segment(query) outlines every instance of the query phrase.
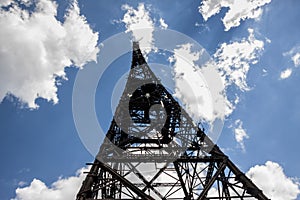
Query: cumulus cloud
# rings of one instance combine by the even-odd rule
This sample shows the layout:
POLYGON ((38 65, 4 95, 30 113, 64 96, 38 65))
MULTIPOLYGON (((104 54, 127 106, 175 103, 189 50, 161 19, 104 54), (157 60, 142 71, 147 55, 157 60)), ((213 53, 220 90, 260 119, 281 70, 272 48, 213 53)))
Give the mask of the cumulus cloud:
MULTIPOLYGON (((225 101, 226 107, 225 116, 229 116, 235 110, 236 106, 239 102, 239 94, 237 93, 233 96, 228 96, 228 89, 233 86, 242 92, 248 91, 250 89, 247 83, 247 78, 248 72, 253 65, 257 64, 259 59, 260 55, 264 48, 264 41, 259 40, 255 38, 253 29, 248 29, 249 36, 233 42, 225 43, 221 44, 214 54, 213 57, 215 60, 218 67, 218 71, 220 75, 223 80, 225 97, 225 101)), ((242 120, 236 120, 232 127, 236 127, 234 129, 235 138, 242 150, 245 151, 244 139, 249 137, 246 132, 242 127, 242 120)))
POLYGON ((206 21, 212 16, 220 12, 221 8, 228 8, 228 10, 222 20, 225 27, 225 31, 229 31, 232 27, 236 27, 240 25, 241 21, 247 19, 259 19, 263 11, 262 7, 267 4, 271 2, 271 0, 204 0, 199 7, 199 11, 202 15, 205 21, 206 21))
POLYGON ((122 9, 126 11, 126 12, 123 17, 122 22, 125 23, 126 28, 126 32, 131 32, 134 40, 139 42, 141 49, 143 49, 144 53, 149 53, 153 47, 153 40, 154 22, 150 16, 150 14, 143 3, 140 3, 136 9, 126 4, 122 6, 122 9), (144 49, 147 48, 147 50, 144 49))
MULTIPOLYGON (((248 29, 249 35, 247 38, 242 38, 241 40, 227 43, 222 43, 213 56, 216 61, 217 65, 225 86, 225 93, 227 93, 228 88, 232 86, 243 92, 247 91, 250 89, 247 83, 247 76, 251 66, 257 63, 261 53, 264 48, 264 41, 259 40, 255 38, 253 29, 248 29)), ((236 120, 232 127, 236 127, 234 130, 235 138, 238 143, 244 152, 245 150, 244 139, 249 137, 245 131, 242 127, 242 120, 236 120)), ((236 106, 239 102, 239 94, 235 94, 235 97, 231 97, 226 99, 226 116, 228 116, 235 110, 236 106)))
POLYGON ((245 148, 244 139, 248 139, 249 138, 248 134, 247 134, 245 129, 243 127, 243 122, 239 119, 237 120, 236 120, 234 124, 235 126, 234 132, 235 138, 238 143, 242 149, 244 152, 245 150, 245 148))
POLYGON ((280 73, 280 79, 286 79, 290 77, 292 73, 292 69, 290 68, 289 68, 285 70, 280 73))
POLYGON ((268 161, 263 165, 257 165, 251 168, 250 169, 246 174, 266 195, 269 198, 273 200, 292 200, 296 199, 299 194, 300 194, 299 183, 284 174, 283 168, 277 163, 269 161, 268 161))
POLYGON ((49 187, 43 182, 41 180, 35 179, 31 182, 29 186, 21 188, 17 188, 16 191, 16 197, 10 200, 45 200, 71 200, 75 199, 77 193, 86 175, 82 172, 87 171, 89 170, 85 168, 81 168, 83 169, 78 170, 75 176, 73 176, 66 178, 60 178, 56 181, 49 187))
POLYGON ((246 80, 248 72, 250 68, 250 64, 255 64, 258 62, 258 58, 260 54, 264 47, 264 42, 255 38, 253 29, 248 29, 249 33, 248 38, 244 38, 240 41, 232 42, 228 44, 226 43, 221 44, 220 48, 215 52, 214 57, 216 60, 223 78, 225 79, 224 82, 226 86, 234 84, 236 86, 242 91, 249 90, 246 80))
POLYGON ((11 94, 17 97, 22 102, 30 108, 36 108, 39 106, 34 102, 38 97, 43 98, 54 103, 58 103, 57 90, 57 78, 62 78, 66 79, 64 70, 66 66, 74 66, 83 67, 87 62, 96 60, 96 56, 99 50, 97 46, 98 34, 93 31, 88 24, 85 17, 80 14, 80 10, 76 1, 71 4, 65 15, 64 22, 57 21, 57 5, 54 1, 46 0, 37 0, 35 3, 35 10, 26 9, 28 4, 24 1, 25 5, 18 5, 18 3, 11 3, 9 9, 0 8, 0 86, 0 102, 4 99, 7 94, 11 94))
MULTIPOLYGON (((197 66, 197 62, 195 62, 201 58, 201 52, 192 51, 191 44, 184 44, 174 50, 174 56, 169 60, 174 63, 175 96, 183 102, 184 107, 187 111, 194 119, 199 120, 199 116, 207 122, 211 122, 218 118, 223 119, 231 114, 234 110, 239 101, 239 95, 237 94, 229 97, 227 91, 230 86, 234 86, 241 91, 248 91, 247 76, 250 67, 258 62, 258 59, 264 47, 264 42, 255 38, 253 29, 249 29, 249 36, 237 41, 221 44, 213 56, 216 63, 212 63, 201 66, 197 66), (212 90, 209 89, 203 80, 201 74, 206 82, 208 77, 210 77, 209 72, 215 71, 218 73, 222 80, 223 87, 219 87, 216 94, 211 94, 212 90), (211 104, 212 97, 219 100, 211 104), (218 112, 219 109, 225 108, 222 112, 218 112)), ((242 123, 239 119, 234 126, 238 127, 234 130, 236 139, 244 151, 243 140, 248 137, 245 131, 242 127, 242 123)))
POLYGON ((213 109, 212 98, 208 87, 202 74, 199 70, 199 67, 196 66, 195 63, 200 57, 202 52, 195 52, 191 51, 192 44, 187 43, 178 47, 178 48, 174 50, 174 56, 170 57, 170 61, 174 61, 174 71, 175 91, 174 96, 181 100, 184 105, 184 107, 194 120, 198 121, 200 120, 199 116, 206 121, 213 121, 213 109))

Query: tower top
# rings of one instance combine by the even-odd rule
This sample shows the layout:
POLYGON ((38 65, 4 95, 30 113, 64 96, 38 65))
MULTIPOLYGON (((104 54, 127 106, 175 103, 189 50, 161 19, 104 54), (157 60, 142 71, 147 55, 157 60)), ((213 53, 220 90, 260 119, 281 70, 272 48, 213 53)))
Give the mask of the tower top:
POLYGON ((133 41, 132 47, 133 49, 132 56, 132 60, 131 69, 135 68, 136 66, 145 64, 146 62, 146 61, 140 49, 139 42, 140 41, 133 41))
POLYGON ((141 48, 139 46, 139 41, 133 41, 133 51, 135 51, 141 48))

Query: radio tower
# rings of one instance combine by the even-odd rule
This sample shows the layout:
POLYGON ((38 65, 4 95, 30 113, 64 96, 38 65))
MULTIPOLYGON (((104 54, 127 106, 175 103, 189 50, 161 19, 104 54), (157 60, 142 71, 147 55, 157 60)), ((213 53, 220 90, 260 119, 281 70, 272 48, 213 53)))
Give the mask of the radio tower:
POLYGON ((209 139, 201 128, 193 123, 192 119, 165 88, 149 67, 144 58, 137 42, 133 42, 133 48, 131 68, 125 88, 115 112, 112 122, 97 156, 90 169, 77 195, 77 200, 110 199, 182 199, 186 200, 199 199, 207 200, 212 199, 230 200, 235 199, 247 200, 253 199, 264 200, 268 199, 258 187, 238 169, 230 159, 209 139))

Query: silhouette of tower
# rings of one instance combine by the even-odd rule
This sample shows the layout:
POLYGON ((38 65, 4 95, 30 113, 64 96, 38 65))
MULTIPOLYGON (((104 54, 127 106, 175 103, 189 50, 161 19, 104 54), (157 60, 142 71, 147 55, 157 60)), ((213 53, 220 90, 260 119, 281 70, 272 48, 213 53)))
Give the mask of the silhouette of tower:
POLYGON ((97 155, 77 195, 77 200, 108 199, 202 199, 244 199, 255 199, 264 200, 268 199, 258 187, 237 168, 234 164, 209 138, 199 126, 194 124, 191 118, 166 89, 148 66, 141 52, 138 42, 133 42, 132 63, 127 82, 109 129, 97 155))

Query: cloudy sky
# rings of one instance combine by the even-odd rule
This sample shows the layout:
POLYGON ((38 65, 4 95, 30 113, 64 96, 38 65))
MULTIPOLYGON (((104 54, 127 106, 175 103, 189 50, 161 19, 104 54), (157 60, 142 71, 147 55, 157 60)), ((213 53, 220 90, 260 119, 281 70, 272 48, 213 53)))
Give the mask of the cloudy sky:
MULTIPOLYGON (((97 68, 102 58, 103 42, 118 33, 128 33, 135 39, 140 40, 141 47, 150 47, 143 50, 147 56, 148 62, 160 62, 170 67, 174 88, 174 94, 193 118, 197 120, 211 121, 217 117, 224 120, 224 127, 217 141, 222 150, 271 198, 277 200, 285 200, 300 199, 300 162, 299 158, 300 124, 300 38, 299 13, 300 4, 299 0, 228 0, 146 1, 142 2, 130 1, 96 1, 0 0, 0 155, 1 159, 0 172, 0 199, 28 200, 43 199, 59 200, 74 199, 84 177, 85 163, 92 161, 94 156, 82 142, 80 134, 73 119, 72 104, 72 96, 76 75, 90 69, 97 68), (211 91, 211 99, 218 98, 225 110, 219 112, 211 108, 209 95, 204 95, 209 91, 197 86, 206 84, 199 79, 197 73, 206 74, 208 69, 200 65, 201 52, 194 49, 193 44, 184 43, 175 47, 171 53, 160 52, 156 47, 153 29, 173 30, 183 34, 200 44, 215 63, 211 70, 217 73, 222 84, 215 92, 211 91), (189 86, 196 95, 189 95, 185 80, 189 80, 189 86)), ((112 117, 111 102, 112 92, 116 84, 130 68, 131 61, 130 52, 121 56, 108 67, 101 78, 95 96, 95 106, 100 123, 106 131, 112 117)), ((86 91, 82 91, 82 97, 86 91)))

